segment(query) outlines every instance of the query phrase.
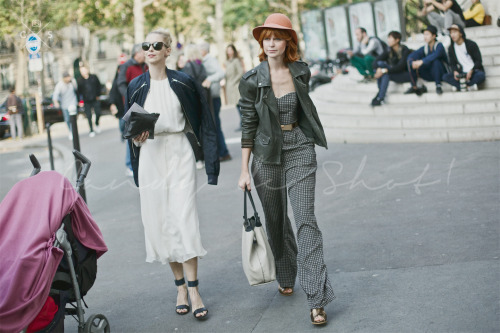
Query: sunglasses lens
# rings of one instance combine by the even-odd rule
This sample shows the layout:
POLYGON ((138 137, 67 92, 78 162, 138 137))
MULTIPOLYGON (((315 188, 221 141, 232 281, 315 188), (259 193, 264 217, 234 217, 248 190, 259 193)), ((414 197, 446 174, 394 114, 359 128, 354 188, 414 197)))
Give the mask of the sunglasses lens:
POLYGON ((142 45, 142 49, 145 51, 148 51, 150 47, 151 44, 149 43, 144 42, 142 45))
POLYGON ((154 50, 160 51, 162 49, 163 45, 163 43, 161 42, 156 42, 152 44, 154 45, 153 46, 154 50))

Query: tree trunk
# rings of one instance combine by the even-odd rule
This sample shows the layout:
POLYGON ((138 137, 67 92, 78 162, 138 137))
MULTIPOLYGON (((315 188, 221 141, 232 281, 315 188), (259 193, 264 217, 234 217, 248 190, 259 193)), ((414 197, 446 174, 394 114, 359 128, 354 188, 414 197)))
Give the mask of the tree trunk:
POLYGON ((144 19, 143 4, 142 0, 134 0, 133 14, 134 16, 134 39, 136 44, 144 41, 144 19))
POLYGON ((17 43, 15 43, 17 55, 17 59, 16 82, 16 86, 15 86, 17 94, 24 94, 28 92, 28 85, 25 79, 27 71, 27 61, 26 57, 24 44, 21 42, 24 40, 21 40, 17 43))
POLYGON ((223 4, 224 0, 216 0, 215 13, 215 22, 216 38, 218 55, 218 59, 221 64, 223 63, 225 58, 224 43, 224 38, 223 15, 223 4))

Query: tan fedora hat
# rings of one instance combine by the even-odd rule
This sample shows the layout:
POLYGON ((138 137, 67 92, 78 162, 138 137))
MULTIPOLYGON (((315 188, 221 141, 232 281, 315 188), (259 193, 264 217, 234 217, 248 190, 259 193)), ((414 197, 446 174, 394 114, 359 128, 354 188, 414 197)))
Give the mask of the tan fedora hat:
POLYGON ((258 41, 262 30, 266 28, 286 30, 289 30, 294 41, 297 45, 298 41, 296 32, 293 30, 291 21, 286 15, 278 13, 270 14, 265 21, 264 25, 257 27, 253 29, 253 34, 254 38, 258 41))

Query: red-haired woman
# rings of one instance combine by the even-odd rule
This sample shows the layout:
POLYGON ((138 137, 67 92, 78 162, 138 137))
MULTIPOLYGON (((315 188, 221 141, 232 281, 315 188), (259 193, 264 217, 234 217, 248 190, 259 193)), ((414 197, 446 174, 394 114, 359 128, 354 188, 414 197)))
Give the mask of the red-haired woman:
POLYGON ((243 75, 239 87, 241 97, 240 102, 242 117, 242 162, 240 178, 238 184, 240 188, 250 188, 250 176, 248 166, 251 153, 253 153, 251 169, 258 195, 263 206, 268 236, 275 259, 280 294, 287 296, 292 295, 297 273, 302 287, 307 296, 312 323, 317 325, 326 324, 327 318, 324 307, 335 298, 324 261, 322 234, 318 227, 314 212, 314 201, 317 164, 314 144, 327 147, 326 138, 315 107, 308 94, 308 85, 311 74, 307 64, 298 60, 297 45, 297 36, 288 17, 282 14, 272 14, 266 19, 265 24, 254 29, 252 33, 261 46, 260 65, 243 75), (287 190, 291 202, 297 229, 297 243, 287 213, 287 190))

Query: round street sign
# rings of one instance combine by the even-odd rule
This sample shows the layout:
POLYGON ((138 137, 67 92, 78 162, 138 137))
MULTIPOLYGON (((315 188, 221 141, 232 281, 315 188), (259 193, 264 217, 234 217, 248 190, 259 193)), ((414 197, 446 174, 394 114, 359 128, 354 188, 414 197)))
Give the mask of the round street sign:
POLYGON ((26 37, 26 47, 29 53, 31 54, 35 54, 39 52, 41 47, 41 41, 40 37, 36 34, 31 34, 26 37))

